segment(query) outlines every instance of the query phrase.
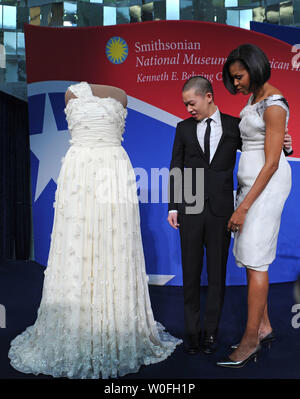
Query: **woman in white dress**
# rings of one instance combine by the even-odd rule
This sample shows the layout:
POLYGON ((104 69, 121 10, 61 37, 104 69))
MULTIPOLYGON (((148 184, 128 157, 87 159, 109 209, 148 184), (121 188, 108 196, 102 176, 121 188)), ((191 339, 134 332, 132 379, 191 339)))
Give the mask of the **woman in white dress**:
POLYGON ((291 169, 282 151, 285 133, 289 116, 289 107, 287 102, 280 91, 268 82, 271 71, 268 59, 264 52, 256 46, 249 44, 245 44, 232 51, 228 57, 223 69, 223 82, 231 94, 241 93, 245 95, 251 94, 247 104, 241 112, 240 130, 242 141, 242 150, 238 170, 238 189, 236 203, 236 209, 229 221, 228 228, 235 233, 234 246, 233 250, 237 265, 246 268, 248 284, 248 319, 244 334, 239 344, 232 347, 234 350, 226 360, 217 363, 218 366, 229 367, 242 367, 251 359, 255 360, 262 344, 269 343, 275 338, 268 315, 267 305, 268 287, 268 268, 275 258, 282 210, 291 188, 291 169))
MULTIPOLYGON (((140 366, 162 361, 168 357, 182 341, 171 336, 153 317, 148 290, 140 228, 139 209, 134 172, 127 154, 121 144, 127 112, 122 103, 115 98, 95 95, 99 87, 83 82, 70 86, 67 92, 72 94, 66 105, 65 111, 71 136, 71 145, 64 158, 57 185, 54 221, 48 263, 45 273, 43 292, 36 322, 12 341, 9 356, 12 366, 22 372, 80 379, 112 378, 139 371, 140 366)), ((104 93, 108 86, 100 88, 104 93)))

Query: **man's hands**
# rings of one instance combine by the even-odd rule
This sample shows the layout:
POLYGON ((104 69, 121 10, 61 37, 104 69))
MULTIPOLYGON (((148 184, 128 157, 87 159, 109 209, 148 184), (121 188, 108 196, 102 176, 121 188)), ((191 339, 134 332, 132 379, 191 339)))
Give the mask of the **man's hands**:
POLYGON ((167 219, 171 227, 175 228, 173 229, 178 229, 179 226, 178 221, 178 213, 176 212, 169 212, 168 217, 167 219))
POLYGON ((287 128, 285 133, 284 140, 284 148, 288 151, 292 149, 292 137, 288 134, 288 130, 287 128))

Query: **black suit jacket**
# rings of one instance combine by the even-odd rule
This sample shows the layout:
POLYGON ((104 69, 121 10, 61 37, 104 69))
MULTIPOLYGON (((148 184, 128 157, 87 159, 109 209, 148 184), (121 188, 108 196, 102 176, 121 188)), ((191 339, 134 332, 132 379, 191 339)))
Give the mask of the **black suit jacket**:
MULTIPOLYGON (((209 202, 212 212, 217 216, 231 216, 234 210, 233 191, 233 170, 235 166, 236 158, 236 151, 241 148, 241 141, 239 127, 240 119, 226 114, 220 113, 223 132, 215 154, 210 164, 208 164, 197 138, 197 122, 194 118, 190 118, 178 123, 174 142, 170 167, 170 172, 174 168, 179 168, 183 173, 185 168, 191 168, 193 175, 192 188, 195 195, 196 183, 196 168, 204 168, 204 196, 209 202)), ((180 203, 176 203, 174 197, 174 180, 170 177, 169 184, 170 193, 169 202, 169 210, 178 210, 179 213, 186 213, 186 206, 192 206, 184 201, 184 194, 182 194, 183 201, 180 203)), ((184 179, 182 179, 182 191, 184 191, 184 179)))

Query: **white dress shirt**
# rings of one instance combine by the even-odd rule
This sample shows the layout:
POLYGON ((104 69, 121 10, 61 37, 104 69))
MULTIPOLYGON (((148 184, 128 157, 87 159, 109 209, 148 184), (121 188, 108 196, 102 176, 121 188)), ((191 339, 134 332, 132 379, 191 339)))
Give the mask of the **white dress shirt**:
MULTIPOLYGON (((222 129, 220 113, 218 107, 214 114, 213 113, 210 117, 212 120, 211 124, 210 143, 210 162, 211 162, 218 146, 220 139, 222 135, 222 129)), ((206 120, 209 118, 204 118, 204 119, 198 122, 197 125, 197 135, 198 141, 204 153, 204 140, 205 132, 207 125, 206 120)), ((170 210, 169 213, 177 213, 177 210, 170 210)))
MULTIPOLYGON (((211 162, 218 146, 220 139, 222 135, 222 129, 220 113, 218 109, 218 107, 216 111, 216 112, 210 116, 210 119, 212 119, 211 125, 210 142, 210 162, 211 162)), ((204 153, 204 138, 207 125, 206 120, 209 118, 204 118, 204 119, 198 122, 197 125, 197 135, 198 141, 204 153)))

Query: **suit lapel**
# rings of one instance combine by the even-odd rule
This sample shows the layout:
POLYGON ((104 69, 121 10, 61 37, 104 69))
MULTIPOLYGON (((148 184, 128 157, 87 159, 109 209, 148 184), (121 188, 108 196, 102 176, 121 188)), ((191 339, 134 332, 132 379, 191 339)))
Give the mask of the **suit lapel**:
POLYGON ((211 164, 212 164, 216 156, 220 150, 222 146, 224 139, 226 135, 226 132, 228 128, 227 122, 222 113, 220 111, 221 120, 222 130, 222 134, 216 150, 214 155, 210 163, 211 164))
POLYGON ((193 120, 191 120, 192 126, 193 124, 192 133, 192 138, 195 146, 198 150, 201 157, 205 160, 206 160, 205 155, 199 143, 197 135, 197 121, 193 120))

